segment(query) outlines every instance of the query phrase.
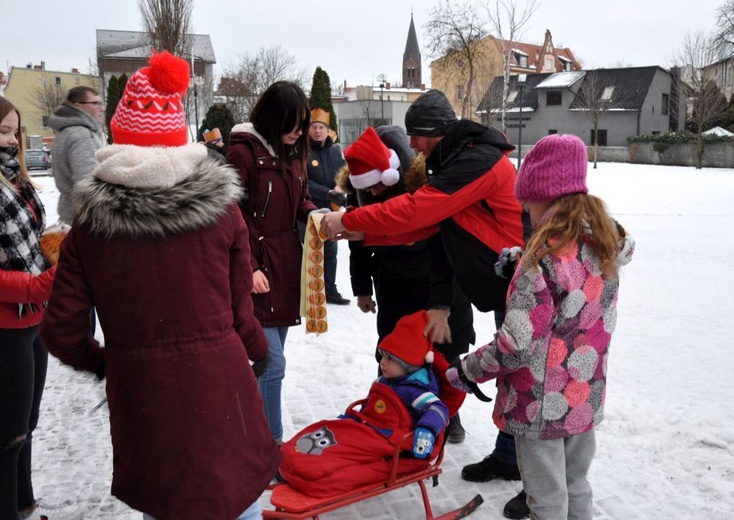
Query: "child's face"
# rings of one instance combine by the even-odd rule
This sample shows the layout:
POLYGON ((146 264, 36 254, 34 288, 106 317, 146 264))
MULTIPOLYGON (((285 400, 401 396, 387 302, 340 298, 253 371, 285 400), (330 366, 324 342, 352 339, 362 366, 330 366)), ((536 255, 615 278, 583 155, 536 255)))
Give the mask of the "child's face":
POLYGON ((548 209, 549 209, 550 205, 549 203, 531 202, 526 202, 522 205, 528 212, 530 216, 532 227, 536 228, 540 222, 541 219, 548 209))
POLYGON ((19 119, 17 113, 13 110, 8 113, 0 122, 0 147, 9 147, 18 145, 17 133, 18 131, 19 119))
POLYGON ((406 375, 407 373, 406 369, 402 365, 396 361, 392 355, 388 353, 384 353, 379 364, 382 371, 383 377, 390 379, 400 377, 406 375))

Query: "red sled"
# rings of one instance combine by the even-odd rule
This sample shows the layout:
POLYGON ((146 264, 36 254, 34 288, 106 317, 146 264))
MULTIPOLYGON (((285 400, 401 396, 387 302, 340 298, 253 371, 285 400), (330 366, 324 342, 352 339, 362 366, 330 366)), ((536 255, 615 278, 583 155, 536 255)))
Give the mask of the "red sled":
MULTIPOLYGON (((413 440, 412 419, 406 406, 389 387, 381 383, 374 383, 367 398, 352 403, 340 419, 320 421, 303 429, 282 447, 284 458, 279 471, 287 482, 276 484, 272 489, 270 500, 275 510, 263 510, 263 519, 318 519, 319 515, 412 484, 417 484, 420 488, 427 520, 437 518, 443 520, 463 518, 475 510, 484 500, 478 494, 463 507, 434 518, 424 480, 431 478, 436 487, 444 452, 444 436, 442 431, 435 443, 438 448, 429 459, 415 459, 411 454, 413 440)), ((436 354, 433 367, 441 383, 440 397, 454 417, 466 395, 450 386, 444 376, 448 364, 442 356, 436 354)))

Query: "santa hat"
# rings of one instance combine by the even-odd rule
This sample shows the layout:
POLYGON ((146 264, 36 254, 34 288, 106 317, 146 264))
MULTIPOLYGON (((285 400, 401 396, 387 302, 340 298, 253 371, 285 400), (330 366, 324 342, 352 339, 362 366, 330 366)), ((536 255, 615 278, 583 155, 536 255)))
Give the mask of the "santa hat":
POLYGON ((129 80, 110 123, 110 129, 115 143, 142 146, 181 146, 188 143, 188 135, 182 98, 189 85, 189 63, 164 51, 152 55, 149 61, 149 66, 136 71, 129 80))
POLYGON ((416 313, 402 317, 397 323, 391 333, 385 337, 378 347, 378 351, 382 354, 387 353, 407 369, 409 373, 414 372, 427 363, 432 363, 434 358, 432 343, 423 333, 429 318, 427 311, 423 310, 416 313))
POLYGON ((357 189, 366 189, 379 183, 387 186, 391 186, 397 183, 400 177, 397 169, 400 165, 400 161, 396 152, 387 148, 373 128, 369 126, 364 133, 350 146, 343 153, 348 166, 350 183, 357 189))

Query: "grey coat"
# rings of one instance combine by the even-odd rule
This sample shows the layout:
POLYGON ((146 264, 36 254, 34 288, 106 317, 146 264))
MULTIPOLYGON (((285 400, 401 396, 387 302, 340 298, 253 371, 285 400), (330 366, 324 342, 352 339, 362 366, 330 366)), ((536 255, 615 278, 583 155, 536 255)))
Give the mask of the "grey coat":
POLYGON ((107 143, 102 126, 98 123, 86 112, 64 101, 49 118, 49 125, 57 133, 53 146, 53 173, 56 185, 59 191, 58 212, 60 220, 71 225, 76 212, 71 195, 74 185, 94 170, 98 163, 94 154, 107 143))

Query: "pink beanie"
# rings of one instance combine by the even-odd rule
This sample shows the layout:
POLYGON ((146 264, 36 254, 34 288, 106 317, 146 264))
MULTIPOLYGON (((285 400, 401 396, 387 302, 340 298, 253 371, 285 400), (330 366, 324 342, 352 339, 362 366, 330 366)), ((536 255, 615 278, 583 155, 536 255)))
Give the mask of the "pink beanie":
POLYGON ((521 202, 538 202, 545 203, 550 202, 562 196, 575 193, 588 193, 586 178, 588 159, 586 147, 582 140, 572 134, 553 134, 540 139, 525 157, 518 172, 515 187, 515 198, 521 202))

